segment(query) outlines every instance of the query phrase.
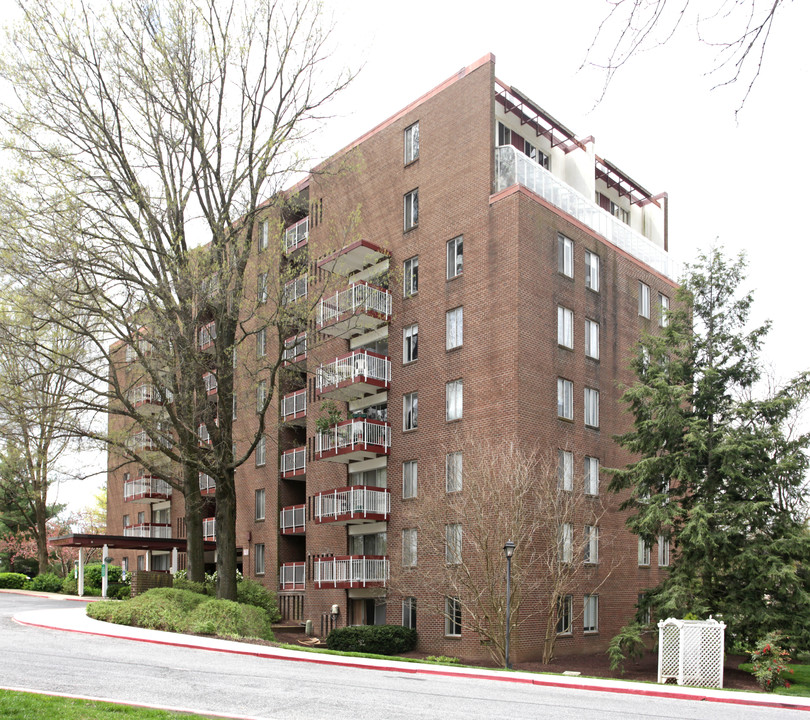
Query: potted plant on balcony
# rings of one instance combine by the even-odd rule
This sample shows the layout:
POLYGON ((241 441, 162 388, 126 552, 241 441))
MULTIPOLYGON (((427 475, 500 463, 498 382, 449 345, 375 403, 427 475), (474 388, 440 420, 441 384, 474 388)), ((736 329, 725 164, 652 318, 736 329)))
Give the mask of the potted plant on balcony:
POLYGON ((316 428, 319 432, 323 433, 327 432, 331 426, 335 425, 343 420, 343 413, 332 400, 326 400, 321 403, 321 412, 325 414, 316 419, 316 428))

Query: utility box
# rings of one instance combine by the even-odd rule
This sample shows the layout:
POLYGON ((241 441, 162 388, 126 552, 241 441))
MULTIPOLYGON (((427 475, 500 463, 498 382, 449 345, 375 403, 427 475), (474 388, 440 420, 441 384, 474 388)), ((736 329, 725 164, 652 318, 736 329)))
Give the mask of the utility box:
POLYGON ((658 683, 663 683, 673 679, 680 685, 723 688, 724 637, 725 624, 712 619, 706 620, 682 620, 670 618, 658 623, 659 635, 658 683))

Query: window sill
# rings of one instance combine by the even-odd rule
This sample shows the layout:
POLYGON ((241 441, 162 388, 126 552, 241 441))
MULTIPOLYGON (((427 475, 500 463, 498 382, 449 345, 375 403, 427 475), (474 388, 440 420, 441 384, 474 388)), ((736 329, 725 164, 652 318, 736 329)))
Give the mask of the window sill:
POLYGON ((461 640, 462 636, 460 635, 449 635, 445 634, 444 637, 446 639, 457 640, 461 640))
POLYGON ((461 422, 463 419, 463 417, 458 417, 460 418, 446 419, 446 423, 451 424, 449 423, 454 423, 461 422))
POLYGON ((412 428, 403 428, 403 434, 416 432, 415 431, 419 428, 416 427, 412 428))
POLYGON ((403 234, 407 234, 412 232, 418 229, 419 225, 414 225, 410 227, 404 228, 403 233, 403 234))
POLYGON ((558 416, 558 420, 568 423, 573 424, 573 418, 569 418, 562 416, 558 416))
POLYGON ((264 523, 266 520, 265 516, 261 518, 255 518, 254 522, 259 523, 264 523))
POLYGON ((459 350, 463 347, 463 343, 450 348, 446 348, 446 352, 451 352, 459 350))
POLYGON ((599 631, 598 629, 596 630, 585 630, 584 629, 583 634, 587 636, 594 636, 599 635, 599 631))
POLYGON ((415 364, 418 358, 412 360, 406 361, 403 360, 403 367, 409 366, 415 364))
POLYGON ((450 282, 459 278, 463 277, 463 272, 462 272, 451 277, 447 277, 445 281, 450 282))
POLYGON ((414 297, 418 295, 418 291, 415 291, 415 292, 408 294, 403 294, 403 299, 406 299, 414 297))
POLYGON ((562 344, 558 343, 558 348, 563 350, 572 351, 575 349, 571 346, 569 346, 562 344))
POLYGON ((409 161, 404 164, 404 168, 408 168, 411 167, 417 163, 418 163, 419 158, 418 156, 412 160, 409 161))

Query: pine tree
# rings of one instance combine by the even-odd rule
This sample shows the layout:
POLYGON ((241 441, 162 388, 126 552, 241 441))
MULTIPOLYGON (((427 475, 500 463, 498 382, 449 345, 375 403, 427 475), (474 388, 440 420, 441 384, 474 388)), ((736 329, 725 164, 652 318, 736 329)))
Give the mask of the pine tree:
POLYGON ((661 333, 645 336, 632 363, 638 379, 623 395, 634 417, 633 429, 616 440, 640 458, 625 468, 613 471, 612 491, 631 491, 623 507, 632 511, 626 523, 632 531, 651 543, 663 536, 675 544, 669 574, 646 596, 659 618, 693 613, 701 617, 720 616, 728 624, 728 641, 747 644, 775 629, 790 635, 797 646, 810 647, 810 536, 806 528, 802 488, 808 465, 809 434, 795 433, 794 421, 810 389, 810 375, 804 373, 780 388, 771 388, 761 397, 755 395, 763 382, 760 354, 769 323, 748 330, 753 295, 739 292, 746 273, 743 255, 731 263, 715 248, 691 266, 661 333))

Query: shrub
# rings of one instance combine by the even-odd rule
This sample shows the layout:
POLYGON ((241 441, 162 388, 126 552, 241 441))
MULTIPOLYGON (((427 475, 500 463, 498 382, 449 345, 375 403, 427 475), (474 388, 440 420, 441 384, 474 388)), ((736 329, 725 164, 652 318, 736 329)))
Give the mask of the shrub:
POLYGON ((53 573, 44 573, 32 579, 29 584, 29 589, 45 592, 57 593, 61 591, 62 585, 62 579, 53 573))
POLYGON ((173 585, 174 589, 184 590, 204 595, 210 595, 211 586, 205 583, 201 583, 195 582, 185 579, 185 574, 181 577, 174 576, 173 585))
MULTIPOLYGON (((101 588, 102 582, 102 563, 97 563, 85 566, 84 571, 84 582, 85 588, 101 588)), ((108 583, 121 581, 121 568, 114 565, 107 565, 108 583)))
POLYGON ((415 630, 396 625, 380 625, 378 626, 356 626, 334 629, 327 638, 327 645, 330 649, 388 655, 398 654, 411 650, 416 646, 417 634, 415 630))
POLYGON ((237 602, 261 608, 265 610, 271 623, 277 622, 282 618, 277 606, 276 594, 261 584, 248 578, 244 578, 237 583, 237 602))
POLYGON ((444 664, 459 664, 459 659, 455 657, 441 655, 437 656, 430 655, 425 658, 426 661, 444 664))
POLYGON ((619 633, 611 639, 607 652, 610 658, 610 670, 621 668, 622 675, 624 672, 624 663, 628 658, 634 661, 638 661, 644 656, 646 649, 642 635, 645 626, 636 623, 630 623, 622 628, 619 633))
POLYGON ((0 573, 0 588, 7 589, 21 589, 26 588, 29 581, 28 577, 26 575, 19 573, 8 572, 4 573, 0 573))
POLYGON ((250 605, 244 605, 232 601, 210 598, 199 604, 187 618, 186 632, 217 635, 225 637, 253 637, 269 640, 274 638, 268 614, 263 609, 250 605))
POLYGON ((75 595, 78 593, 78 582, 71 574, 62 580, 61 588, 60 592, 64 594, 75 595))
POLYGON ((131 598, 131 585, 122 584, 117 590, 114 596, 118 599, 123 600, 127 600, 131 598))
POLYGON ((779 687, 790 687, 790 683, 781 674, 786 671, 793 675, 793 670, 786 667, 791 659, 788 651, 782 646, 786 638, 777 632, 771 632, 765 638, 757 642, 755 650, 751 653, 752 673, 763 690, 772 691, 779 687))

